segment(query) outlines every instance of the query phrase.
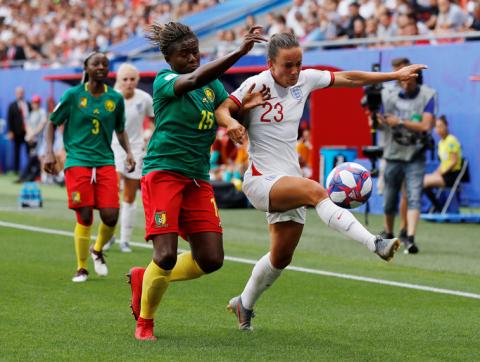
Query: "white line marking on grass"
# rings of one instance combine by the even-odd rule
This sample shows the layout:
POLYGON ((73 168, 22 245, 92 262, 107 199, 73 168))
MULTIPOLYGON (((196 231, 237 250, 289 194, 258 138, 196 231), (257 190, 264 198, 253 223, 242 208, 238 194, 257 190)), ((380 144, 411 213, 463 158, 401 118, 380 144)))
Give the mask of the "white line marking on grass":
MULTIPOLYGON (((300 272, 338 278, 365 282, 411 289, 419 290, 429 292, 458 296, 480 300, 480 294, 470 293, 456 290, 452 290, 414 284, 392 281, 381 279, 358 276, 348 274, 338 273, 294 266, 290 266, 286 269, 300 272)), ((26 225, 0 221, 0 226, 17 229, 43 233, 73 237, 73 233, 65 231, 26 225)), ((225 260, 240 263, 253 265, 258 261, 249 259, 225 256, 225 260)), ((131 245, 142 248, 152 249, 152 245, 146 243, 130 242, 131 245)), ((90 238, 95 239, 96 235, 90 238)))

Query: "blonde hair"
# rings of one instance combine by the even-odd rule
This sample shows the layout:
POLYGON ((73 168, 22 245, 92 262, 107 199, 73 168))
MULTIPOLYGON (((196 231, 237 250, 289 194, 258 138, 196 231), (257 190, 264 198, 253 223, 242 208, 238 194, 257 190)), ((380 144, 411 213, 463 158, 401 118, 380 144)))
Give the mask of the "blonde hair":
POLYGON ((119 67, 116 74, 116 81, 114 87, 115 90, 120 90, 119 83, 120 79, 122 78, 125 73, 130 71, 135 73, 135 76, 138 82, 139 78, 140 80, 139 70, 133 65, 129 63, 122 63, 119 67))

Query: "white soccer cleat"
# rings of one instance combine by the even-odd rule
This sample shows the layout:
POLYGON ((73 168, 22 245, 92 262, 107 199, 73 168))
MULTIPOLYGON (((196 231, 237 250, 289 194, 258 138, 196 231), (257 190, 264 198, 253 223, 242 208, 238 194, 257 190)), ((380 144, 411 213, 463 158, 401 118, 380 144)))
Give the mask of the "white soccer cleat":
POLYGON ((109 250, 115 243, 116 241, 115 235, 112 235, 112 236, 108 242, 103 246, 102 250, 105 251, 109 250))
POLYGON ((120 250, 121 252, 126 253, 131 253, 132 251, 132 250, 128 242, 122 242, 119 244, 120 250))
POLYGON ((86 269, 80 268, 76 273, 72 279, 72 282, 77 283, 79 283, 87 281, 88 277, 88 272, 86 269))
POLYGON ((102 251, 98 252, 94 250, 93 245, 90 249, 90 253, 92 258, 94 262, 94 269, 98 276, 107 276, 108 274, 108 270, 103 253, 102 251))
POLYGON ((237 317, 239 329, 245 331, 253 331, 253 328, 251 324, 251 319, 256 316, 253 310, 248 310, 244 308, 240 296, 232 298, 226 308, 237 317))

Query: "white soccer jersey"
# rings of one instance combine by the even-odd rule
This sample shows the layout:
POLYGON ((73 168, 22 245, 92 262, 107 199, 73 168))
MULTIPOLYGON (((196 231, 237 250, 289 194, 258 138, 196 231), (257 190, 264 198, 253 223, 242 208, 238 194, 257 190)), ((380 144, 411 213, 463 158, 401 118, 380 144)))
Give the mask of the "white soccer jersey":
POLYGON ((249 143, 250 170, 251 174, 274 175, 282 174, 296 176, 301 176, 301 171, 295 146, 297 140, 299 124, 307 98, 313 90, 333 85, 334 77, 333 72, 308 69, 300 72, 297 85, 285 88, 276 83, 269 69, 249 78, 229 97, 240 106, 245 95, 253 84, 255 84, 255 91, 261 90, 263 83, 271 89, 271 99, 266 102, 264 106, 259 106, 251 110, 247 116, 249 143))
MULTIPOLYGON (((127 132, 132 149, 134 148, 138 148, 142 149, 144 144, 143 131, 143 121, 146 116, 150 117, 154 116, 152 97, 146 92, 139 89, 135 89, 133 97, 129 99, 125 99, 125 118, 126 116, 125 131, 127 132)), ((119 141, 114 133, 112 144, 113 148, 119 146, 119 141)))

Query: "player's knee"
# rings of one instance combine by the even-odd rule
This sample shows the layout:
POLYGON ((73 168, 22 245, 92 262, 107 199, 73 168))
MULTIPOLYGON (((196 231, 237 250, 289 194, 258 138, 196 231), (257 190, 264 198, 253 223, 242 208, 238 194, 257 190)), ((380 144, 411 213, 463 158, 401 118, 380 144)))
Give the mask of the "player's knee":
POLYGON ((103 223, 108 226, 112 227, 116 225, 118 220, 119 213, 119 209, 111 209, 107 210, 101 210, 100 215, 103 223))
POLYGON ((164 270, 171 270, 173 269, 175 265, 177 260, 177 256, 176 252, 159 251, 155 251, 153 258, 154 263, 164 270))
POLYGON ((291 262, 293 257, 293 253, 284 253, 280 254, 271 254, 271 263, 274 268, 279 269, 283 269, 287 267, 291 262))
POLYGON ((86 226, 90 226, 93 222, 93 210, 88 208, 82 208, 84 209, 76 210, 76 214, 77 222, 82 225, 86 226))
POLYGON ((197 260, 197 263, 202 270, 203 271, 208 274, 216 271, 220 269, 223 265, 223 253, 222 255, 216 254, 218 255, 210 255, 207 257, 200 259, 202 260, 197 260))
POLYGON ((312 206, 315 206, 321 201, 328 197, 328 195, 326 189, 319 184, 318 182, 312 181, 309 185, 309 190, 310 200, 309 204, 312 206))

